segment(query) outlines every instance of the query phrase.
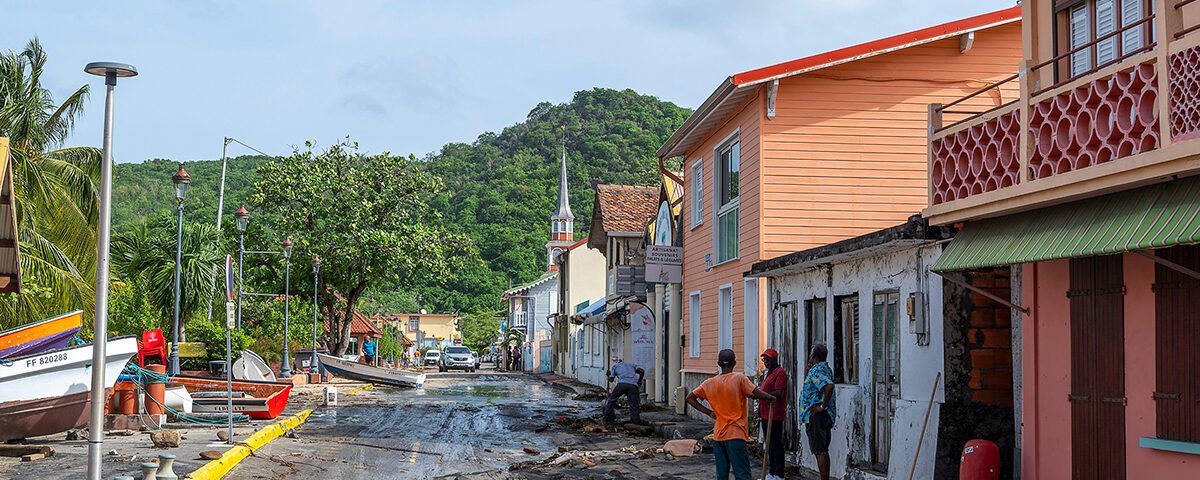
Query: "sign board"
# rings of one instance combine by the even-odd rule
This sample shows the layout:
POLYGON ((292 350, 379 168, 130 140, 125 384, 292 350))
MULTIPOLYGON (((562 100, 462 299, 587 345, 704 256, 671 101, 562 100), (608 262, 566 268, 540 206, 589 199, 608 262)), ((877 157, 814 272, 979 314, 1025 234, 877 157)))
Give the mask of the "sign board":
POLYGON ((234 302, 226 302, 226 312, 227 316, 226 323, 227 329, 235 329, 236 310, 234 302))
POLYGON ((655 354, 655 319, 652 310, 640 302, 632 302, 629 306, 630 335, 632 344, 631 350, 633 363, 643 368, 646 372, 646 377, 653 377, 655 354))
POLYGON ((645 281, 652 283, 681 283, 682 279, 683 248, 678 246, 648 245, 646 253, 645 266, 645 281))
POLYGON ((671 245, 674 231, 673 220, 671 213, 670 205, 668 201, 661 202, 655 222, 655 229, 653 241, 654 245, 671 245))

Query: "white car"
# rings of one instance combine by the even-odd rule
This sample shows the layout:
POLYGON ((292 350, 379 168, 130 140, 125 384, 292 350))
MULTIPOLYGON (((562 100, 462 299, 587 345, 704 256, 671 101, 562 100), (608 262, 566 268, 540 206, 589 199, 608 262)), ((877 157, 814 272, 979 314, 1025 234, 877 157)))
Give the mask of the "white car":
POLYGON ((430 366, 439 366, 441 357, 441 352, 437 350, 429 350, 425 355, 423 361, 423 365, 430 366))
POLYGON ((451 346, 447 348, 439 366, 439 371, 443 372, 453 369, 459 369, 472 372, 477 368, 477 359, 474 354, 468 347, 462 346, 451 346))

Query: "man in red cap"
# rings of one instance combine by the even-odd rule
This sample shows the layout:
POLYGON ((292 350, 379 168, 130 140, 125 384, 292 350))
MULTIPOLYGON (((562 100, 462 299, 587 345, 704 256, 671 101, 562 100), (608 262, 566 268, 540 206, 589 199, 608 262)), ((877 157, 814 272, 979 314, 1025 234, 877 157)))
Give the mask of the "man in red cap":
POLYGON ((760 390, 774 397, 776 401, 770 402, 763 400, 758 400, 758 410, 760 419, 761 431, 764 436, 769 433, 767 449, 768 476, 762 480, 783 480, 784 468, 784 445, 783 436, 787 405, 788 374, 779 364, 779 354, 775 349, 769 348, 762 353, 761 358, 767 371, 760 386, 760 390))

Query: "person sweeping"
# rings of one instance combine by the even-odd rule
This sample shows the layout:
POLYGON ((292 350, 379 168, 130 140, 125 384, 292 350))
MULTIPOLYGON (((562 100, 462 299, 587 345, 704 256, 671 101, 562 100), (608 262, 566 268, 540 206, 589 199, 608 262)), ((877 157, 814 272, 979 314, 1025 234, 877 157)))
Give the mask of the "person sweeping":
POLYGON ((758 409, 760 420, 760 430, 766 434, 764 447, 765 451, 764 468, 769 471, 762 480, 783 480, 784 470, 784 422, 786 418, 787 402, 788 375, 785 369, 779 365, 779 353, 774 349, 769 348, 762 353, 760 357, 767 371, 759 388, 777 400, 770 402, 763 400, 758 400, 758 409))
POLYGON ((749 455, 747 450, 748 432, 747 397, 768 401, 772 401, 776 398, 755 387, 752 381, 743 374, 734 372, 736 364, 736 355, 731 349, 723 349, 718 354, 719 374, 705 381, 688 395, 686 399, 687 404, 698 411, 714 419, 713 435, 714 439, 714 451, 717 480, 727 480, 731 469, 736 480, 751 480, 749 455), (706 400, 711 408, 702 404, 700 400, 706 400))

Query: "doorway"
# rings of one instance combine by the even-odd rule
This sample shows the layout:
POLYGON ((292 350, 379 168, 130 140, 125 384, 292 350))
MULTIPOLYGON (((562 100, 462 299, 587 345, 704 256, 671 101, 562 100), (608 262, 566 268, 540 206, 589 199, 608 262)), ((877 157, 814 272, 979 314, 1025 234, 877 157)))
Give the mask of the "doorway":
POLYGON ((1068 398, 1071 404, 1072 468, 1074 479, 1125 479, 1125 459, 1124 372, 1123 297, 1124 293, 1122 255, 1076 258, 1070 261, 1070 289, 1067 294, 1070 303, 1071 359, 1071 392, 1068 398))
POLYGON ((789 301, 780 304, 777 322, 779 333, 779 343, 780 364, 790 376, 787 387, 787 401, 792 402, 786 410, 787 416, 784 426, 784 433, 785 451, 792 452, 799 452, 799 435, 796 412, 799 407, 799 399, 797 393, 797 384, 804 379, 803 364, 800 357, 804 354, 798 350, 797 336, 798 332, 797 302, 789 301))
POLYGON ((873 309, 872 382, 873 393, 871 449, 873 467, 886 472, 889 459, 896 401, 900 395, 899 309, 899 291, 893 290, 874 293, 873 309))

